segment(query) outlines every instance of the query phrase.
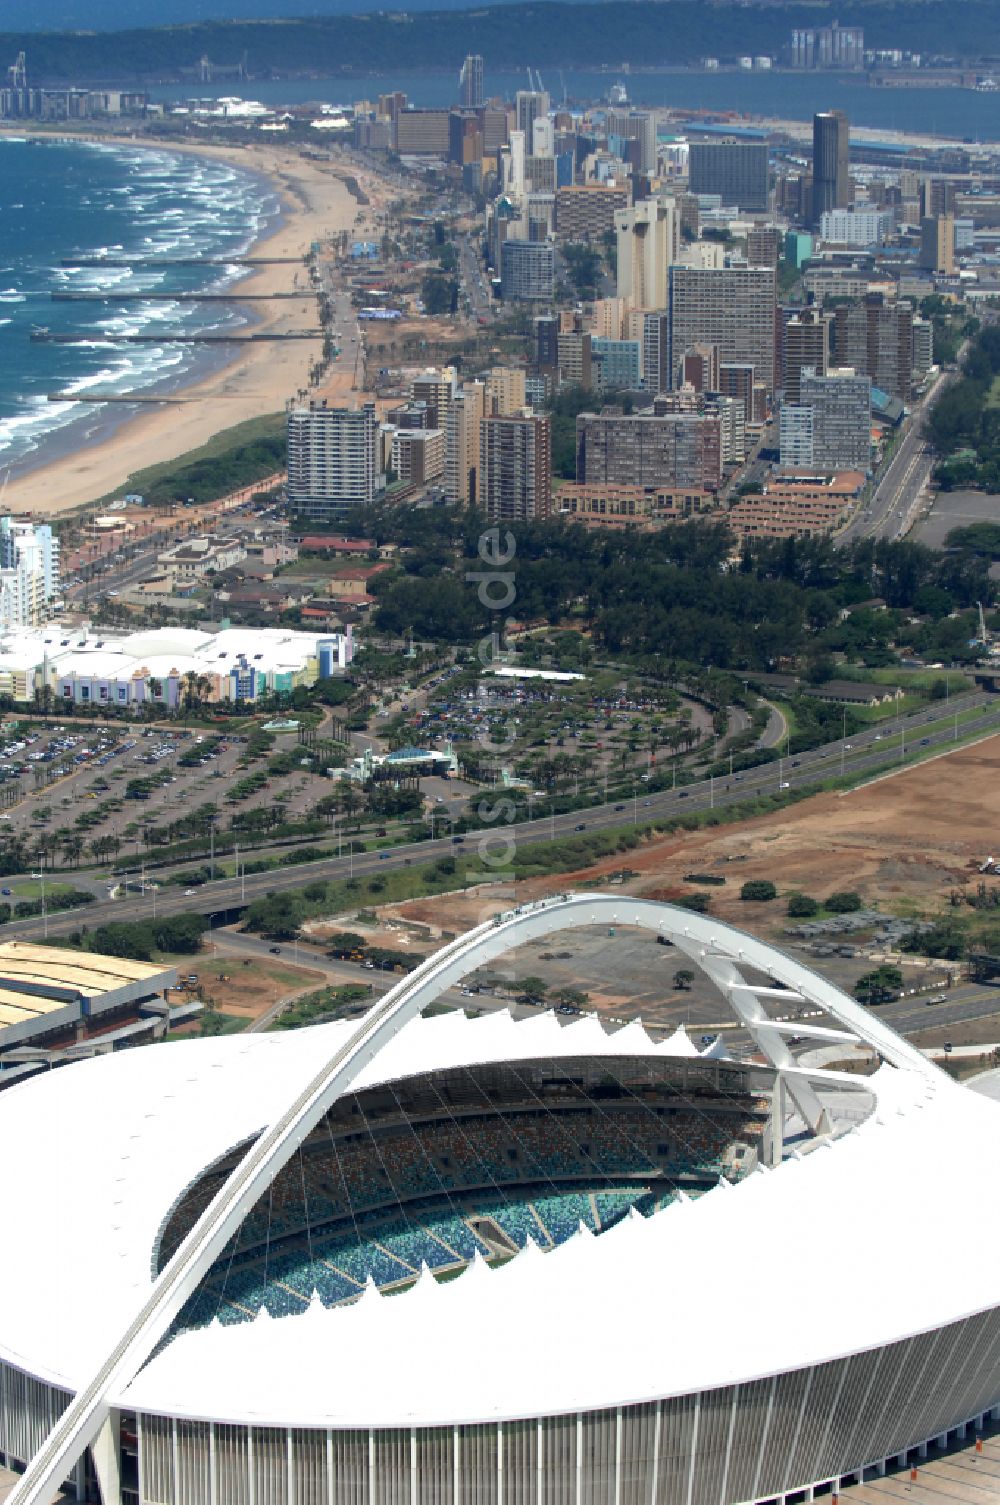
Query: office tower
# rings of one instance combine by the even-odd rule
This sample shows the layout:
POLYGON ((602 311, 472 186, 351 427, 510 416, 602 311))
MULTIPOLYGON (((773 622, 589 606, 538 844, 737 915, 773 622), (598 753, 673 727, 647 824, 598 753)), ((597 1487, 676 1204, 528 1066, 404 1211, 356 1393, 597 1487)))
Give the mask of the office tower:
POLYGON ((553 218, 554 220, 556 180, 556 159, 550 155, 532 155, 525 158, 525 186, 529 194, 544 194, 551 195, 553 199, 553 218))
POLYGON ((872 385, 905 403, 910 401, 912 393, 913 340, 912 335, 913 307, 909 301, 887 302, 881 293, 870 293, 859 303, 838 305, 834 311, 834 344, 836 364, 871 378, 872 385))
POLYGON ((517 92, 515 98, 515 128, 524 134, 527 142, 531 144, 533 124, 536 119, 548 117, 550 106, 549 94, 545 91, 523 90, 517 92))
POLYGON ((673 200, 646 199, 627 209, 616 211, 614 218, 617 240, 617 294, 632 307, 658 310, 667 307, 667 269, 676 258, 679 247, 679 220, 673 200))
POLYGON ((419 429, 405 428, 397 430, 393 438, 391 463, 398 480, 406 484, 423 485, 442 476, 445 468, 445 435, 442 429, 419 429))
POLYGON ((614 140, 632 165, 633 170, 645 175, 655 174, 657 169, 658 143, 655 115, 644 112, 611 109, 606 114, 606 128, 609 140, 614 140))
POLYGON ((496 521, 528 521, 548 517, 551 505, 551 437, 549 417, 525 410, 518 414, 483 418, 480 429, 480 482, 479 505, 490 519, 496 521))
POLYGON ((752 363, 756 379, 772 392, 774 386, 776 299, 775 273, 772 268, 731 267, 720 269, 701 269, 673 266, 668 271, 668 311, 670 315, 670 374, 674 380, 682 355, 697 344, 713 344, 718 346, 720 361, 752 363))
POLYGON ((784 326, 783 349, 783 386, 784 402, 796 405, 800 400, 800 380, 802 370, 807 367, 822 377, 828 369, 832 316, 812 307, 806 307, 792 316, 784 326))
POLYGON ((723 204, 754 212, 767 211, 769 200, 768 148, 766 142, 724 141, 692 141, 689 150, 689 191, 695 195, 719 195, 723 204))
POLYGON ((411 402, 426 404, 426 421, 424 426, 430 429, 445 427, 447 409, 453 397, 457 383, 456 372, 452 366, 441 369, 429 368, 413 379, 411 386, 411 402))
POLYGON ((669 317, 665 312, 644 313, 642 325, 642 363, 643 387, 653 395, 668 390, 671 385, 671 376, 669 360, 669 317))
POLYGON ((480 426, 484 415, 486 390, 482 382, 466 382, 459 390, 447 410, 445 456, 445 491, 448 501, 453 504, 475 506, 477 502, 480 441, 480 426))
POLYGON ((0 518, 0 627, 38 625, 43 618, 46 606, 58 597, 60 580, 59 561, 60 543, 49 524, 39 525, 15 521, 9 515, 0 518))
POLYGON ((955 246, 954 218, 950 215, 942 214, 937 216, 926 217, 921 220, 921 244, 919 262, 922 268, 944 275, 953 275, 955 270, 954 250, 955 246))
POLYGON ((520 411, 526 406, 525 372, 518 368, 494 367, 489 373, 486 380, 485 403, 485 415, 490 416, 509 415, 520 411))
POLYGON ((837 209, 846 209, 849 202, 849 127, 846 115, 841 110, 815 114, 813 124, 813 154, 812 215, 813 223, 818 226, 824 213, 837 209))
POLYGON ((801 375, 801 402, 782 407, 779 432, 781 463, 784 468, 808 469, 823 473, 845 470, 869 471, 871 462, 871 380, 850 370, 835 369, 822 376, 806 369, 801 375))
POLYGON ((473 163, 481 163, 484 155, 484 146, 482 126, 478 113, 464 113, 459 110, 452 110, 449 114, 449 161, 463 167, 473 163))
POLYGON ((598 414, 585 412, 577 417, 577 454, 576 477, 578 483, 653 486, 688 486, 708 490, 717 490, 721 480, 721 445, 719 417, 695 412, 648 412, 626 415, 619 409, 609 408, 598 414))
POLYGON ((506 240, 501 249, 501 290, 504 301, 551 301, 553 297, 555 268, 553 246, 543 241, 516 241, 506 240))
POLYGON ((483 58, 479 55, 467 55, 462 66, 459 79, 460 103, 465 109, 480 109, 484 104, 483 89, 483 58))
POLYGON ((379 446, 379 425, 374 403, 366 403, 361 409, 329 408, 324 402, 311 402, 308 407, 290 408, 287 420, 288 454, 288 495, 292 510, 319 518, 338 519, 352 508, 370 504, 384 485, 379 446))

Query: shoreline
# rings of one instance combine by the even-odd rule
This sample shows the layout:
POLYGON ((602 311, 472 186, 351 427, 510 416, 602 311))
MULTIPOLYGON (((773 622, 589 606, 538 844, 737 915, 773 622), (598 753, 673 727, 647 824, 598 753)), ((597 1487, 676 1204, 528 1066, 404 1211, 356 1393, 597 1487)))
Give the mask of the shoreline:
MULTIPOLYGON (((288 400, 307 387, 310 368, 323 352, 321 340, 293 339, 232 347, 233 353, 207 371, 195 355, 194 370, 159 389, 159 395, 172 401, 129 409, 116 420, 113 403, 103 404, 90 416, 102 431, 91 440, 11 474, 3 499, 10 511, 51 517, 83 508, 126 486, 130 475, 151 465, 167 462, 204 444, 224 428, 283 410, 288 400)), ((308 287, 304 258, 312 243, 353 228, 360 209, 343 182, 328 170, 279 145, 259 144, 231 147, 212 144, 162 143, 126 135, 67 130, 55 132, 25 130, 21 122, 9 134, 142 149, 218 160, 261 178, 278 200, 279 212, 242 254, 296 257, 295 262, 253 268, 232 285, 233 291, 259 295, 308 287)), ((313 298, 242 306, 242 329, 286 331, 318 327, 318 316, 313 298)), ((139 390, 139 396, 157 396, 157 387, 139 390)))

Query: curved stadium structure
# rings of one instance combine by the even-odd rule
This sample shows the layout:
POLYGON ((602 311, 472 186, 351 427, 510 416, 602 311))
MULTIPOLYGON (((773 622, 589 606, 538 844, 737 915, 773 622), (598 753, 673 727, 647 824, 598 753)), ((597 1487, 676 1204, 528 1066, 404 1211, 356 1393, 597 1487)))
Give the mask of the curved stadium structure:
POLYGON ((42 1500, 67 1476, 81 1493, 158 1505, 714 1505, 812 1495, 981 1417, 1000 1402, 1000 1283, 995 1203, 982 1174, 998 1123, 996 1106, 956 1085, 860 1006, 780 952, 711 919, 650 902, 588 894, 524 908, 459 939, 420 966, 361 1021, 279 1035, 201 1040, 95 1058, 0 1094, 7 1216, 0 1246, 0 1453, 24 1474, 13 1499, 42 1500), (742 1033, 743 1054, 699 1053, 683 1032, 656 1044, 637 1021, 612 1031, 593 1018, 419 1016, 438 993, 484 961, 558 929, 607 924, 655 931, 711 978, 742 1033), (870 1044, 882 1060, 870 1077, 799 1065, 786 1044, 791 1032, 816 1045, 870 1044))

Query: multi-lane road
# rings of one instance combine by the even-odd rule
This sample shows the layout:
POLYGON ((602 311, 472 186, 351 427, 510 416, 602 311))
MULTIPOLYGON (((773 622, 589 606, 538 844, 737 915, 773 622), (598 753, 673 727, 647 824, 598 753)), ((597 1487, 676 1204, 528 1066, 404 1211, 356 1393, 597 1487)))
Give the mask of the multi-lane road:
MULTIPOLYGON (((913 409, 896 451, 868 502, 836 537, 838 545, 850 544, 864 538, 901 539, 909 531, 930 479, 935 457, 923 436, 923 421, 928 411, 960 373, 956 370, 940 374, 913 409)), ((966 350, 964 345, 958 357, 960 362, 966 350)))
MULTIPOLYGON (((475 832, 329 858, 241 878, 231 877, 203 885, 193 894, 174 889, 97 901, 85 910, 48 916, 48 934, 65 933, 85 922, 91 927, 110 919, 140 919, 194 910, 211 916, 234 912, 267 893, 294 890, 311 879, 369 875, 448 855, 475 855, 480 840, 488 840, 492 854, 501 839, 511 847, 660 820, 744 803, 762 795, 804 790, 841 774, 864 775, 897 765, 919 745, 921 752, 946 751, 959 738, 1000 732, 1000 697, 970 693, 902 718, 897 722, 729 776, 706 779, 676 789, 646 794, 639 788, 632 797, 565 814, 543 813, 531 820, 475 832)), ((38 936, 44 928, 40 917, 5 924, 4 938, 38 936)), ((497 875, 494 867, 486 865, 483 878, 497 875)))

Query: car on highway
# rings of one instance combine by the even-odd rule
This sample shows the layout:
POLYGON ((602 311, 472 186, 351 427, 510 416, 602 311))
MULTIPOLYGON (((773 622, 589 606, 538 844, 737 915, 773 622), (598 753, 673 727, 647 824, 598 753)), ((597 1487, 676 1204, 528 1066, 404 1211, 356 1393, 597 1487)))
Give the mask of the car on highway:
POLYGON ((282 954, 281 953, 280 947, 276 946, 270 946, 268 949, 270 954, 278 955, 282 954))
POLYGON ((619 812, 625 809, 624 804, 616 804, 614 807, 615 812, 619 812))
POLYGON ((587 828, 585 823, 579 823, 573 828, 578 832, 583 831, 587 828))
POLYGON ((184 890, 184 896, 192 896, 196 894, 196 889, 192 888, 187 888, 189 889, 184 890))
POLYGON ((939 993, 934 995, 929 996, 924 1002, 928 1005, 934 1005, 948 1001, 947 1000, 947 995, 943 993, 939 993))
POLYGON ((783 790, 790 788, 790 783, 787 781, 783 781, 779 783, 779 788, 783 790))

